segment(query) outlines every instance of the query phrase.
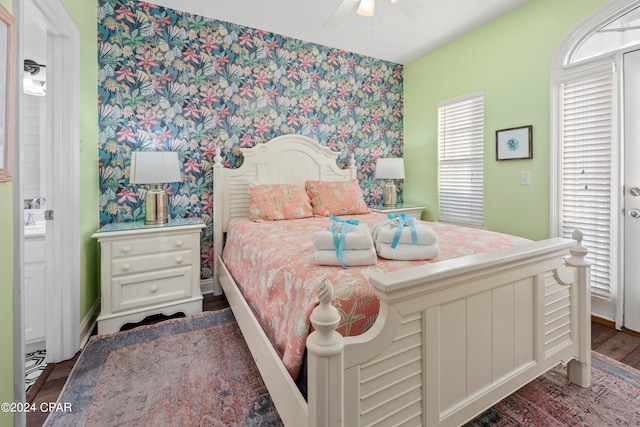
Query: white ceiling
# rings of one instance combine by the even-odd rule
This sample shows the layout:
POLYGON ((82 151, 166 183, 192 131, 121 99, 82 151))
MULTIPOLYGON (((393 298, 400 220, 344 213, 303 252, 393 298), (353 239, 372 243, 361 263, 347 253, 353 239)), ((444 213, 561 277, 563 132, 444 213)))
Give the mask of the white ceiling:
POLYGON ((147 0, 151 3, 275 33, 298 39, 402 64, 406 63, 433 49, 446 43, 524 4, 530 0, 400 0, 393 5, 390 0, 376 0, 376 13, 373 19, 357 15, 355 9, 356 3, 335 28, 327 28, 323 25, 344 0, 147 0), (405 6, 423 6, 416 9, 422 13, 411 13, 413 20, 402 11, 401 2, 405 2, 405 6))

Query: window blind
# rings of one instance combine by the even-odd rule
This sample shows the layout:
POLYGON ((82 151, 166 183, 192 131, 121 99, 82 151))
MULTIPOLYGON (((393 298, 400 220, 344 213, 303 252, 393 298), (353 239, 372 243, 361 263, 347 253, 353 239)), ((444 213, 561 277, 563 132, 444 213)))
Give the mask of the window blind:
POLYGON ((438 109, 439 171, 438 175, 439 185, 439 221, 459 223, 482 228, 484 211, 483 200, 484 105, 484 95, 475 95, 455 102, 441 104, 438 109))
POLYGON ((615 193, 612 174, 614 131, 614 78, 613 69, 605 72, 564 83, 562 87, 561 142, 562 187, 561 194, 561 229, 563 237, 570 237, 575 228, 580 230, 585 234, 583 243, 589 252, 587 258, 591 265, 591 290, 593 295, 611 299, 612 247, 612 197, 615 193))

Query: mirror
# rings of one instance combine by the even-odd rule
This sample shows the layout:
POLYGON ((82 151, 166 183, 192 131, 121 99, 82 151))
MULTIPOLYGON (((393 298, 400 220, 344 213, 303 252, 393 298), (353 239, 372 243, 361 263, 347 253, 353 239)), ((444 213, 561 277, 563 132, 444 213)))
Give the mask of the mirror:
POLYGON ((16 72, 16 20, 5 8, 0 5, 0 182, 11 181, 12 177, 13 149, 14 125, 16 72))

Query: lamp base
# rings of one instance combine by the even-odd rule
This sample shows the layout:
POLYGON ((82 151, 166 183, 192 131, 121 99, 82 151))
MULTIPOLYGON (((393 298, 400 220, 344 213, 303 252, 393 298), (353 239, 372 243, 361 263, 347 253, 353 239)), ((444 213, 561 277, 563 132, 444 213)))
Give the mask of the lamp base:
POLYGON ((383 192, 383 207, 395 207, 397 203, 397 196, 396 187, 392 182, 388 182, 384 185, 383 192))
POLYGON ((168 223, 167 204, 167 193, 158 185, 156 186, 152 186, 147 192, 145 198, 145 225, 154 225, 168 223))

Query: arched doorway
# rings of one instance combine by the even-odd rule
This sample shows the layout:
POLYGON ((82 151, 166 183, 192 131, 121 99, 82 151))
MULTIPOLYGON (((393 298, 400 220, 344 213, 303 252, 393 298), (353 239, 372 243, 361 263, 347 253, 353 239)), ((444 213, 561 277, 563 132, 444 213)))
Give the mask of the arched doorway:
MULTIPOLYGON (((640 64, 636 72, 628 66, 635 51, 640 51, 640 1, 614 0, 581 23, 557 49, 553 60, 551 77, 552 97, 551 122, 551 235, 556 236, 567 236, 577 227, 585 233, 585 243, 590 250, 592 305, 592 314, 615 322, 616 327, 640 327, 626 322, 632 318, 624 316, 624 302, 636 287, 640 303, 640 271, 630 274, 628 269, 638 263, 625 262, 625 254, 640 252, 631 242, 628 209, 630 189, 636 186, 625 173, 625 160, 631 153, 624 143, 630 140, 628 122, 624 115, 634 107, 628 102, 639 96, 630 96, 631 76, 640 73, 640 64)), ((640 235, 640 217, 637 226, 640 235)))

